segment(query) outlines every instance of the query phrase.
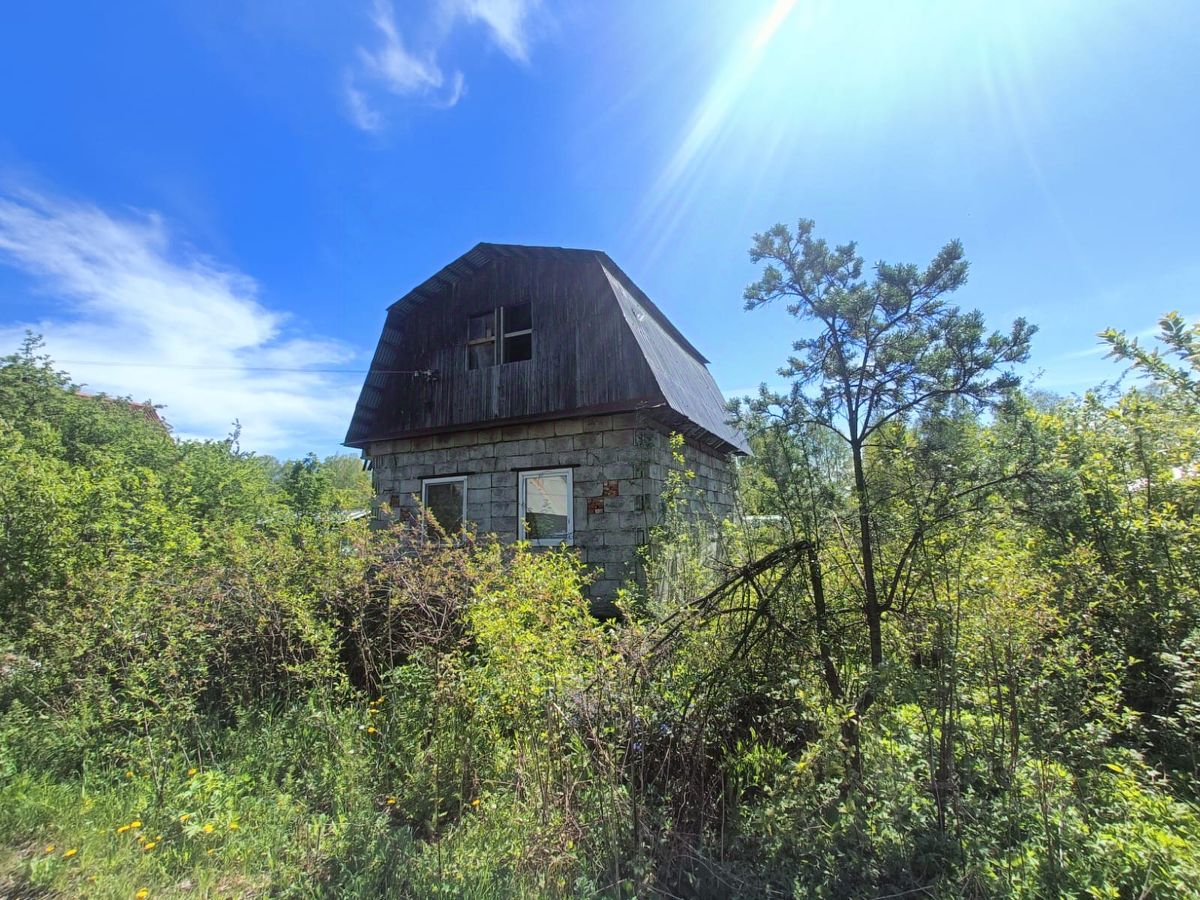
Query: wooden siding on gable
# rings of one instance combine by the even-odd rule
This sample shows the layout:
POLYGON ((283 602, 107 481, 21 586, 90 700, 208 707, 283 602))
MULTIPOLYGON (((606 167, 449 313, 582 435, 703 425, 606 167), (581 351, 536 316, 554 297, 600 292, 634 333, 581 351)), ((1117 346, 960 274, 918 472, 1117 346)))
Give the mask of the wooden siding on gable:
POLYGON ((579 409, 611 407, 633 401, 662 402, 656 381, 617 305, 611 302, 611 290, 595 257, 496 258, 477 271, 448 285, 439 295, 389 316, 396 369, 435 372, 434 376, 398 375, 390 378, 372 428, 373 437, 484 425, 491 421, 564 415, 579 409), (467 366, 467 318, 523 302, 532 304, 533 358, 471 370, 467 366))
POLYGON ((749 451, 743 437, 728 423, 722 395, 707 368, 707 360, 608 256, 598 251, 481 243, 392 304, 346 438, 346 445, 364 448, 373 441, 503 424, 644 409, 720 453, 749 451), (532 358, 471 370, 466 362, 469 318, 527 302, 532 309, 532 358))

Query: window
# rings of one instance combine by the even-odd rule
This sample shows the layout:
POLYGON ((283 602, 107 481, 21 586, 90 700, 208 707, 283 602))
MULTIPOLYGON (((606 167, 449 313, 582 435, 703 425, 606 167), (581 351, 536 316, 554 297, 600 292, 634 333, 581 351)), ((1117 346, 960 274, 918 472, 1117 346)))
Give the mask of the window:
POLYGON ((449 535, 456 534, 461 528, 465 518, 466 492, 466 477, 451 477, 426 479, 422 485, 422 503, 442 529, 449 535))
POLYGON ((532 328, 531 305, 526 303, 468 317, 468 369, 473 370, 485 368, 501 363, 523 361, 532 359, 532 328))
POLYGON ((557 469, 525 472, 519 474, 519 510, 518 537, 541 547, 573 542, 573 484, 571 469, 557 469))
POLYGON ((497 316, 495 312, 489 312, 484 314, 470 317, 468 321, 468 368, 472 370, 490 367, 496 363, 496 322, 497 316))
POLYGON ((500 309, 503 335, 503 348, 502 361, 506 363, 532 359, 532 330, 531 307, 529 303, 500 309))

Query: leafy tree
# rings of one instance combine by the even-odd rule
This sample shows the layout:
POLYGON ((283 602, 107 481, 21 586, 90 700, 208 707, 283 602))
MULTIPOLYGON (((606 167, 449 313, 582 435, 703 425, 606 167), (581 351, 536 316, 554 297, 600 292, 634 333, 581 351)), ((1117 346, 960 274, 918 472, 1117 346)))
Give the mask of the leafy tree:
MULTIPOLYGON (((760 279, 745 289, 748 311, 783 299, 794 318, 818 325, 815 335, 799 339, 781 375, 792 380, 791 392, 779 395, 764 388, 744 409, 749 415, 796 432, 814 425, 835 434, 846 446, 850 457, 857 522, 856 562, 861 582, 863 611, 868 629, 870 665, 877 671, 884 663, 882 622, 893 601, 880 585, 880 554, 876 535, 877 513, 869 483, 869 454, 879 451, 881 439, 892 430, 924 420, 927 424, 949 410, 979 409, 1005 398, 1019 382, 1010 366, 1026 360, 1034 327, 1018 318, 1007 334, 986 332, 979 311, 963 312, 945 299, 965 283, 968 269, 960 242, 948 242, 924 270, 910 264, 876 263, 871 276, 864 276, 864 262, 853 242, 830 249, 826 242, 813 236, 814 222, 801 219, 794 232, 782 223, 755 237, 750 254, 754 263, 766 263, 760 279)), ((860 713, 873 702, 874 691, 868 688, 856 706, 860 713)))
POLYGON ((1130 363, 1134 369, 1148 376, 1155 381, 1200 399, 1200 322, 1189 325, 1178 312, 1171 311, 1159 321, 1160 331, 1157 337, 1165 349, 1165 353, 1158 348, 1148 350, 1140 344, 1137 338, 1129 338, 1126 333, 1110 328, 1100 333, 1102 340, 1110 346, 1109 356, 1130 363), (1171 356, 1183 362, 1183 366, 1172 364, 1171 356))
POLYGON ((335 491, 339 508, 346 509, 364 509, 370 507, 374 494, 370 473, 365 470, 362 459, 349 454, 337 454, 326 457, 322 462, 322 467, 329 473, 331 487, 335 491))

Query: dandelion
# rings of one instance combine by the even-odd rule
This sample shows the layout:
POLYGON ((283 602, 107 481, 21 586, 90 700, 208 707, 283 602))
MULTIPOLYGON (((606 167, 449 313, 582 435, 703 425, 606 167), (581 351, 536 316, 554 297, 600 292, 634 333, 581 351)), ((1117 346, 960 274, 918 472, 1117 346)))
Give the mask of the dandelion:
POLYGON ((385 802, 389 805, 395 805, 397 801, 396 797, 390 795, 385 802))
POLYGON ((46 846, 45 851, 46 855, 54 852, 56 848, 55 844, 51 844, 46 846))
POLYGON ((210 821, 203 826, 203 831, 206 833, 212 833, 214 829, 214 826, 210 821))
POLYGON ((63 859, 74 857, 79 851, 75 848, 71 848, 66 850, 63 854, 63 859))
POLYGON ((185 823, 191 818, 190 814, 185 813, 180 815, 179 820, 181 823, 185 823))
POLYGON ((229 830, 236 830, 239 828, 239 824, 235 821, 229 823, 229 830))
POLYGON ((187 774, 190 778, 198 773, 198 769, 194 767, 188 769, 187 774))
POLYGON ((369 726, 366 730, 368 734, 372 734, 377 733, 377 729, 373 726, 369 726))
POLYGON ((147 888, 142 888, 136 892, 135 897, 139 900, 144 900, 148 897, 150 892, 147 888))
POLYGON ((134 777, 134 773, 131 771, 126 770, 125 774, 125 778, 127 779, 131 779, 134 777))
POLYGON ((479 798, 474 798, 471 803, 472 807, 478 808, 481 802, 479 798))
POLYGON ((157 846, 157 842, 152 841, 146 843, 143 847, 143 851, 151 851, 157 846))
POLYGON ((130 830, 131 826, 129 825, 124 825, 117 827, 116 832, 120 834, 130 830))
POLYGON ((142 822, 139 820, 135 820, 130 823, 130 828, 135 829, 142 827, 142 822))

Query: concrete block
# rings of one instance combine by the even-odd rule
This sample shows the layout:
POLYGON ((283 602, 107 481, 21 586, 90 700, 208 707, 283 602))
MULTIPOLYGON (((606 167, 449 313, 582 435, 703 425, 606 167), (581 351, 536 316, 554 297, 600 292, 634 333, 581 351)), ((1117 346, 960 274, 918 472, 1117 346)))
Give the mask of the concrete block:
POLYGON ((629 430, 616 430, 605 432, 603 436, 603 447, 615 447, 628 448, 633 446, 635 433, 629 430))
POLYGON ((583 431, 587 433, 609 431, 612 426, 612 417, 607 415, 586 418, 583 422, 583 431))
POLYGON ((499 441, 517 441, 527 439, 529 436, 528 426, 523 424, 503 426, 499 430, 499 441))
POLYGON ((603 440, 603 432, 593 432, 574 435, 572 441, 574 450, 586 450, 601 447, 603 440))
POLYGON ((580 435, 583 431, 583 421, 576 419, 569 420, 560 420, 553 423, 554 435, 580 435))

